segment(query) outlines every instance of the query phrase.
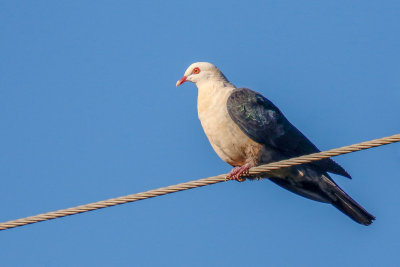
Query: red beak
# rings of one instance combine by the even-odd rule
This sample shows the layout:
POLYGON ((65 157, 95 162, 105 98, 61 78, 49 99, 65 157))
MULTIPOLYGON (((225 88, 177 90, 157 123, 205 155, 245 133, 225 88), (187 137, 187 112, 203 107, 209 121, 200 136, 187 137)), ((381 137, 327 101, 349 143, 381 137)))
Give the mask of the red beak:
POLYGON ((177 87, 184 83, 185 81, 186 83, 187 76, 183 76, 180 80, 177 81, 176 85, 177 87))

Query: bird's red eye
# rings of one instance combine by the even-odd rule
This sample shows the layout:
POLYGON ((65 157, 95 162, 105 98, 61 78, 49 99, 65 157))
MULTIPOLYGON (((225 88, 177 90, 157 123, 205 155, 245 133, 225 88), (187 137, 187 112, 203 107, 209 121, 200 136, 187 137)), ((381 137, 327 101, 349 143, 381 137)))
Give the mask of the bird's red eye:
POLYGON ((200 69, 197 67, 193 69, 193 73, 196 74, 200 73, 200 69))

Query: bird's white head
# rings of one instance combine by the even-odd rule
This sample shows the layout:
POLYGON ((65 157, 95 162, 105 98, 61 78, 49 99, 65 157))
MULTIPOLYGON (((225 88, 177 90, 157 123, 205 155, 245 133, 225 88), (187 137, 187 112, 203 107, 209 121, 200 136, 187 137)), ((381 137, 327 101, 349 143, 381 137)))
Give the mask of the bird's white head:
POLYGON ((197 84, 201 82, 207 82, 208 80, 219 79, 217 80, 222 80, 228 82, 226 78, 217 67, 210 63, 206 62, 197 62, 190 65, 185 72, 183 77, 179 80, 177 81, 176 86, 178 86, 182 84, 187 81, 193 82, 193 83, 197 84))

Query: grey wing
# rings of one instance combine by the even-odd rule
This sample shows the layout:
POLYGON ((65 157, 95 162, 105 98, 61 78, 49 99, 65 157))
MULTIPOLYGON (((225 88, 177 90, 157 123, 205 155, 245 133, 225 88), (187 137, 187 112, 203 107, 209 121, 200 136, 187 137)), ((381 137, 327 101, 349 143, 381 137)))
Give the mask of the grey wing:
MULTIPOLYGON (((255 141, 268 147, 279 151, 285 158, 289 158, 319 152, 321 151, 294 126, 290 123, 278 108, 270 101, 258 93, 246 88, 239 88, 234 91, 227 100, 227 108, 229 114, 232 119, 246 135, 255 141)), ((325 159, 309 163, 322 171, 334 173, 350 178, 352 177, 338 164, 331 159, 325 159)))

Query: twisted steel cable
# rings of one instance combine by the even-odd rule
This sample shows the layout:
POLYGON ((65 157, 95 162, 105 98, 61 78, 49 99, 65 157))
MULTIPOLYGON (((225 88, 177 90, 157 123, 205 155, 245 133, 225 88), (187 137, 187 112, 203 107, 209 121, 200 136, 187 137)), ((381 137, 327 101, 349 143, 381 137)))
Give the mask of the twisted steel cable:
MULTIPOLYGON (((220 175, 201 179, 160 188, 139 193, 119 197, 78 206, 28 217, 1 223, 0 224, 0 231, 25 225, 72 215, 113 206, 159 196, 203 186, 227 181, 227 174, 222 174, 220 175)), ((334 149, 293 158, 255 167, 254 167, 249 170, 248 176, 258 175, 264 173, 274 170, 295 165, 298 165, 353 152, 397 142, 400 142, 400 134, 396 134, 396 135, 385 137, 334 149)))

